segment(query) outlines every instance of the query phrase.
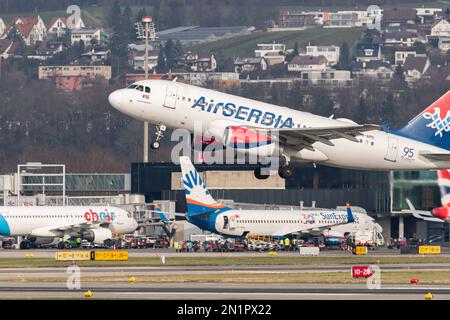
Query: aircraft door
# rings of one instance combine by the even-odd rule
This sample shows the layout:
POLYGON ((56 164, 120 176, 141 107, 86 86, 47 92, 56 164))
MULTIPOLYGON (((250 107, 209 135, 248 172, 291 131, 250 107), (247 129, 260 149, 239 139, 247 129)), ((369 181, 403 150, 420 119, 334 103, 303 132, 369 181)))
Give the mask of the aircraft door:
POLYGON ((398 150, 398 142, 397 138, 393 137, 392 135, 388 135, 388 146, 385 158, 385 160, 396 162, 398 150))
POLYGON ((229 227, 229 220, 228 216, 224 216, 223 219, 224 220, 223 229, 228 229, 229 227))
POLYGON ((164 106, 170 108, 175 109, 176 105, 177 97, 177 93, 178 89, 176 85, 170 84, 167 85, 165 100, 164 102, 164 106))

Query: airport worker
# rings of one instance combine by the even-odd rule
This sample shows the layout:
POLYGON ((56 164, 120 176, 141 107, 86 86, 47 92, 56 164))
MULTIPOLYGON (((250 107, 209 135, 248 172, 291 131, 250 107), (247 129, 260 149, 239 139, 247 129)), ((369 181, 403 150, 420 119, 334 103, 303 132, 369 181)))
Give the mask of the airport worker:
POLYGON ((178 246, 179 244, 176 240, 174 243, 174 247, 176 251, 177 253, 178 251, 178 246))
POLYGON ((290 240, 287 236, 284 240, 285 251, 286 250, 287 252, 290 248, 290 240))
POLYGON ((193 247, 193 245, 191 241, 189 241, 188 244, 188 251, 191 252, 193 247))
POLYGON ((77 237, 76 240, 77 247, 81 247, 81 238, 79 237, 77 237))

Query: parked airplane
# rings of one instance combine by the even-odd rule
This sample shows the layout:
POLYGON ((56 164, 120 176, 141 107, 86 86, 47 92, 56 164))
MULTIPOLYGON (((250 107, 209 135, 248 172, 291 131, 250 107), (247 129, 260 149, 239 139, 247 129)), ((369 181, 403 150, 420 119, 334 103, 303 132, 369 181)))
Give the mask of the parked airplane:
POLYGON ((435 208, 431 211, 426 211, 416 210, 411 202, 407 197, 406 201, 412 213, 416 218, 434 222, 444 222, 445 220, 449 221, 450 205, 450 170, 438 170, 438 184, 440 188, 441 198, 441 207, 435 208))
MULTIPOLYGON (((184 128, 194 134, 194 124, 200 120, 202 124, 202 139, 216 142, 239 151, 266 157, 278 154, 281 159, 278 173, 283 179, 291 176, 293 172, 289 165, 291 158, 295 160, 344 168, 375 170, 413 170, 450 168, 450 90, 398 131, 381 131, 379 126, 371 124, 358 124, 348 119, 332 119, 308 113, 177 82, 162 80, 143 80, 132 84, 127 88, 114 91, 109 96, 109 102, 116 109, 132 117, 155 124, 157 129, 156 140, 151 147, 158 148, 167 126, 173 128, 184 128)), ((259 167, 254 171, 257 178, 264 179, 270 176, 259 167)))
POLYGON ((76 234, 87 240, 96 244, 103 244, 104 240, 112 238, 112 233, 129 233, 135 231, 138 226, 137 222, 133 218, 130 213, 120 208, 114 207, 101 207, 97 206, 93 207, 67 206, 4 206, 0 208, 0 235, 7 236, 24 236, 27 238, 20 243, 20 249, 26 249, 31 247, 34 242, 38 241, 51 242, 54 238, 69 235, 76 234))
POLYGON ((359 216, 354 216, 348 203, 346 211, 322 210, 324 211, 312 210, 234 210, 215 201, 208 191, 201 178, 188 157, 180 157, 180 161, 182 172, 182 181, 185 191, 187 207, 187 212, 186 217, 189 222, 194 224, 201 229, 210 231, 214 233, 232 237, 243 237, 250 235, 280 237, 297 232, 310 232, 324 230, 337 225, 352 223, 360 223, 359 216))

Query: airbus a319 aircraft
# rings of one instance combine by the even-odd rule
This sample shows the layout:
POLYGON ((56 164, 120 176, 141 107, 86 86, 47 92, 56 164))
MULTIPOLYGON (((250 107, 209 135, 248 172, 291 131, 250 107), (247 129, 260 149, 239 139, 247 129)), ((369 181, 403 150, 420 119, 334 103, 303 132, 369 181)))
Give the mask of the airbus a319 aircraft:
MULTIPOLYGON (((155 124, 157 128, 157 138, 151 147, 158 148, 166 127, 187 129, 193 134, 195 121, 202 121, 202 138, 209 139, 240 152, 253 153, 263 157, 268 157, 279 154, 281 159, 278 173, 283 179, 291 176, 293 172, 289 162, 293 159, 303 162, 308 162, 344 168, 374 170, 417 170, 450 168, 450 91, 428 107, 400 130, 388 132, 382 130, 378 125, 368 124, 358 124, 351 120, 327 118, 309 113, 173 81, 161 80, 144 80, 132 84, 127 88, 114 91, 109 96, 109 102, 116 109, 132 117, 155 124)), ((268 177, 268 173, 260 167, 254 171, 257 178, 263 179, 268 177)))
POLYGON ((103 244, 104 240, 112 238, 112 233, 130 233, 136 230, 138 226, 137 222, 129 212, 117 207, 108 207, 54 206, 5 206, 0 208, 0 235, 5 236, 24 236, 27 238, 20 243, 20 249, 27 249, 31 247, 33 242, 46 243, 52 242, 54 238, 72 234, 76 234, 89 241, 96 244, 103 244))
MULTIPOLYGON (((204 230, 230 237, 244 237, 248 235, 261 236, 283 237, 289 234, 301 232, 310 233, 315 232, 320 233, 334 226, 352 223, 358 224, 362 223, 362 218, 358 215, 353 214, 348 204, 346 211, 310 210, 235 210, 215 201, 204 184, 199 174, 188 157, 180 157, 180 163, 182 171, 182 184, 184 185, 187 207, 187 212, 186 217, 189 222, 204 230)), ((169 221, 162 216, 162 221, 169 221)))

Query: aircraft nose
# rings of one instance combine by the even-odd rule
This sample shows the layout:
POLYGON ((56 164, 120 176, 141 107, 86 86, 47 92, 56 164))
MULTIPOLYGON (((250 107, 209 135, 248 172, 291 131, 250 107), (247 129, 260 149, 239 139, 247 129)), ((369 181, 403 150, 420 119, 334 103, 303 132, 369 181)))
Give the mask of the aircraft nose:
POLYGON ((120 91, 122 90, 117 90, 115 91, 114 91, 109 95, 108 100, 112 107, 119 110, 121 109, 121 103, 123 99, 121 98, 123 98, 120 91))

